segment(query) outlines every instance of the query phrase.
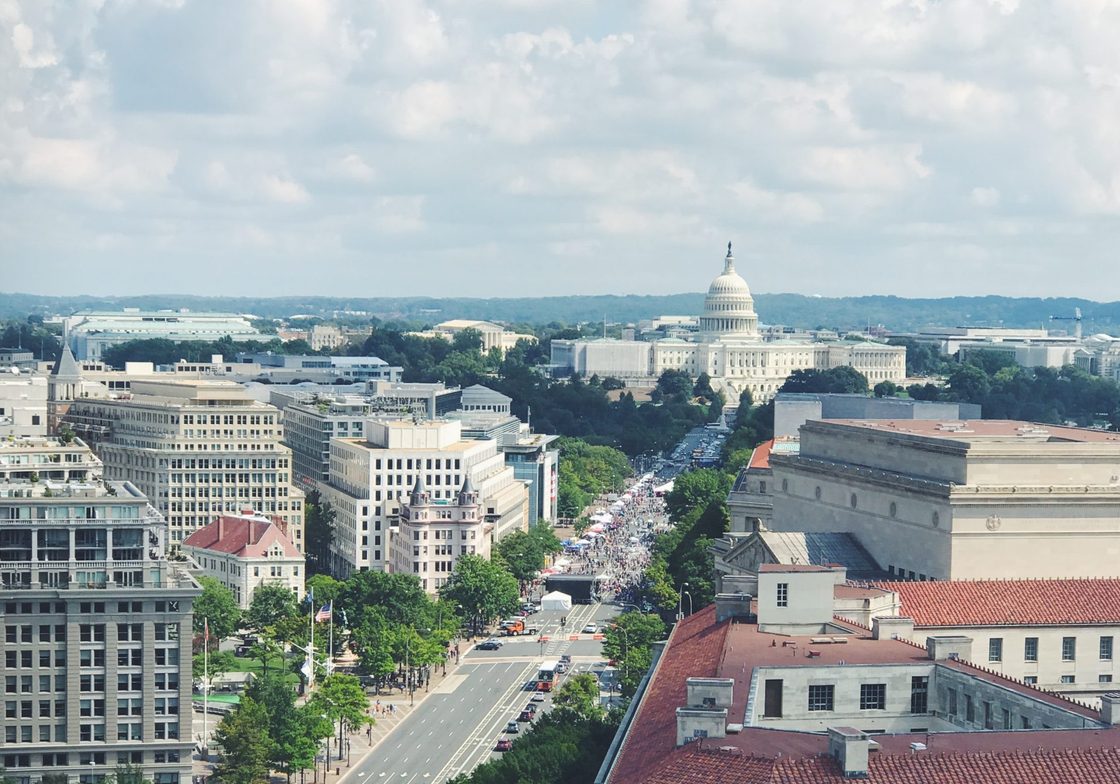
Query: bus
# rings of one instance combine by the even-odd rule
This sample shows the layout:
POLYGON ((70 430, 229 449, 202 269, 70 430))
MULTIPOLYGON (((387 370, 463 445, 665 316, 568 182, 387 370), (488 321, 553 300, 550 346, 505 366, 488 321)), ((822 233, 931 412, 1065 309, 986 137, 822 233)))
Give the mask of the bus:
POLYGON ((536 682, 536 691, 545 692, 551 692, 554 684, 557 678, 558 661, 547 661, 542 664, 539 671, 536 682))

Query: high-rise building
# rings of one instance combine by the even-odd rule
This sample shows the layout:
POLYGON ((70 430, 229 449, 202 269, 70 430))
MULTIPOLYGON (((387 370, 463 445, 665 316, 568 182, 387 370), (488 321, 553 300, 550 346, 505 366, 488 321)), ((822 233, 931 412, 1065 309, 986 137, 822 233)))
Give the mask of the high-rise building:
POLYGON ((0 623, 3 627, 4 720, 0 757, 7 780, 26 784, 56 773, 83 784, 98 784, 123 764, 134 768, 152 784, 185 784, 190 781, 192 740, 191 723, 192 604, 201 591, 186 569, 165 559, 166 522, 132 483, 104 481, 102 464, 79 439, 27 438, 0 442, 0 623))
POLYGON ((303 492, 292 485, 291 450, 281 442, 280 412, 273 406, 252 399, 240 384, 215 380, 134 381, 129 394, 118 398, 74 401, 65 419, 77 434, 87 437, 105 463, 108 478, 132 482, 146 494, 168 522, 171 548, 176 548, 190 533, 225 513, 240 513, 246 509, 283 520, 294 545, 303 552, 303 492))
MULTIPOLYGON (((435 503, 454 501, 467 476, 478 492, 481 518, 491 524, 495 540, 515 530, 527 530, 529 515, 527 489, 507 464, 495 440, 465 440, 458 420, 367 420, 364 438, 335 438, 330 441, 330 479, 318 485, 323 498, 336 512, 330 570, 342 578, 355 571, 392 569, 388 548, 403 505, 418 476, 435 503)), ((422 582, 434 579, 435 575, 420 573, 422 582)))

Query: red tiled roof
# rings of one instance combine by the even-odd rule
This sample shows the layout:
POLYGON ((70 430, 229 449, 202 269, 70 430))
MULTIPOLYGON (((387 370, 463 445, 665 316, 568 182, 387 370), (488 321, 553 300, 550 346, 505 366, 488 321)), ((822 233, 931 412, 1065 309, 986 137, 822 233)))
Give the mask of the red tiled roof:
POLYGON ((937 627, 1021 625, 1084 625, 1120 623, 1120 579, 1070 579, 888 582, 874 583, 878 587, 897 592, 901 598, 901 615, 913 618, 916 626, 937 627))
POLYGON ((769 458, 775 442, 773 438, 760 444, 754 448, 747 466, 748 469, 767 469, 770 467, 769 462, 769 458))
POLYGON ((283 550, 286 557, 301 557, 299 552, 275 521, 260 518, 240 516, 222 516, 217 520, 191 533, 183 542, 184 546, 194 547, 244 557, 264 557, 273 545, 279 544, 283 550))
POLYGON ((660 660, 633 719, 610 776, 610 782, 646 782, 650 773, 675 750, 677 725, 675 710, 687 703, 686 679, 690 677, 712 677, 717 674, 719 661, 730 624, 715 624, 715 605, 710 605, 678 623, 672 631, 665 655, 660 660))
MULTIPOLYGON (((1059 749, 1037 747, 1028 749, 971 753, 928 751, 899 754, 871 753, 867 777, 859 779, 870 784, 1074 784, 1115 784, 1120 781, 1120 749, 1103 747, 1059 749)), ((837 762, 826 754, 803 757, 768 758, 719 747, 723 739, 714 739, 699 743, 692 743, 675 750, 641 781, 645 784, 840 784, 853 781, 844 777, 837 762)))

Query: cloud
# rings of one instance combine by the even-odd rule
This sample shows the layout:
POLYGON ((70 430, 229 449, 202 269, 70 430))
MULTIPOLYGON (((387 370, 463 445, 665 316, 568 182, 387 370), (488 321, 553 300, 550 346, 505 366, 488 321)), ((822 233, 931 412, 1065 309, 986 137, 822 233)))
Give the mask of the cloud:
POLYGON ((642 0, 630 4, 567 0, 307 0, 216 3, 199 0, 0 0, 0 233, 7 290, 133 293, 175 286, 202 293, 219 274, 230 293, 540 294, 702 290, 716 271, 727 239, 744 248, 742 266, 754 291, 928 294, 928 268, 940 270, 946 291, 1120 297, 1120 278, 1101 274, 1120 235, 1120 47, 1120 17, 1103 2, 988 0, 642 0), (97 264, 98 278, 66 273, 97 264), (153 256, 167 267, 153 276, 153 256))

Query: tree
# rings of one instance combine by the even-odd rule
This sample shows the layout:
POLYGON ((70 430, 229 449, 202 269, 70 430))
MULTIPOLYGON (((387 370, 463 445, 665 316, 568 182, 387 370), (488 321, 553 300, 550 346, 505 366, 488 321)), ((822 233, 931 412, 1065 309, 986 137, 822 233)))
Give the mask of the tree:
POLYGON ((377 571, 361 571, 353 574, 346 582, 338 598, 338 604, 346 611, 349 624, 353 627, 361 626, 369 612, 374 611, 384 614, 384 618, 394 624, 402 624, 414 621, 425 614, 430 602, 416 575, 403 573, 388 573, 377 571))
POLYGON ((850 366, 841 366, 825 370, 820 370, 815 368, 794 370, 783 384, 780 391, 792 393, 835 393, 868 394, 868 384, 865 376, 850 366))
POLYGON ((982 404, 991 390, 991 383, 986 373, 979 367, 969 364, 962 364, 949 377, 949 389, 957 399, 966 402, 982 404))
POLYGON ((693 388, 693 395, 697 397, 703 397, 709 400, 715 399, 716 394, 711 385, 711 378, 708 373, 703 372, 698 376, 693 388))
POLYGON ((215 740, 222 751, 220 760, 215 769, 215 777, 223 784, 267 784, 269 775, 269 761, 272 755, 272 742, 269 736, 268 716, 263 706, 257 703, 250 696, 243 696, 238 709, 223 718, 215 731, 215 740))
POLYGON ((599 685, 597 677, 592 673, 581 673, 569 677, 558 689, 553 699, 555 707, 560 710, 570 710, 582 716, 589 717, 601 715, 602 709, 600 704, 599 685))
MULTIPOLYGON (((316 601, 321 604, 336 602, 345 587, 345 583, 326 574, 316 574, 309 577, 306 581, 306 589, 313 594, 316 601)), ((336 624, 341 620, 336 618, 336 624)))
POLYGON ((889 380, 885 380, 876 384, 873 391, 876 398, 893 397, 898 393, 899 389, 898 385, 889 380))
POLYGON ((338 728, 339 755, 341 755, 345 735, 344 731, 353 731, 372 722, 368 714, 369 702, 357 677, 347 674, 331 674, 322 680, 308 702, 308 708, 314 712, 324 714, 333 723, 337 722, 338 728))
POLYGON ((658 379, 655 391, 658 395, 658 400, 669 400, 684 401, 691 398, 694 386, 691 376, 686 372, 674 369, 669 369, 662 372, 658 379))
POLYGON ((259 632, 299 613, 298 599, 286 585, 262 584, 255 589, 249 609, 246 611, 244 621, 246 626, 254 631, 259 632))
POLYGON ((495 557, 503 563, 513 576, 522 582, 530 580, 543 566, 543 555, 532 536, 528 532, 520 531, 514 531, 495 543, 495 557))
POLYGON ((247 691, 248 696, 264 709, 267 716, 269 737, 272 741, 270 768, 284 772, 290 780, 291 774, 312 767, 319 742, 333 732, 331 722, 322 719, 321 715, 296 706, 294 691, 283 673, 274 670, 255 679, 247 691))
POLYGON ((194 678, 204 678, 208 674, 211 679, 227 672, 234 671, 238 665, 237 658, 230 651, 214 651, 207 657, 201 653, 193 656, 192 663, 192 674, 194 678))
POLYGON ((483 341, 482 334, 479 330, 472 328, 467 328, 460 331, 453 336, 452 343, 452 351, 462 353, 480 352, 483 346, 483 341))
POLYGON ((241 612, 231 591, 214 578, 205 576, 198 579, 203 591, 195 601, 193 620, 195 634, 204 633, 204 623, 208 621, 211 638, 215 647, 217 642, 234 634, 239 627, 241 612))
POLYGON ((318 572, 328 572, 331 558, 330 547, 334 535, 335 513, 329 502, 324 499, 318 490, 311 490, 305 500, 305 532, 308 563, 309 568, 313 567, 318 572))
POLYGON ((487 560, 477 554, 467 554, 459 558, 452 574, 441 590, 441 595, 446 601, 460 605, 474 619, 476 634, 479 622, 486 622, 498 616, 512 613, 517 609, 520 599, 519 587, 516 578, 500 565, 487 560))

